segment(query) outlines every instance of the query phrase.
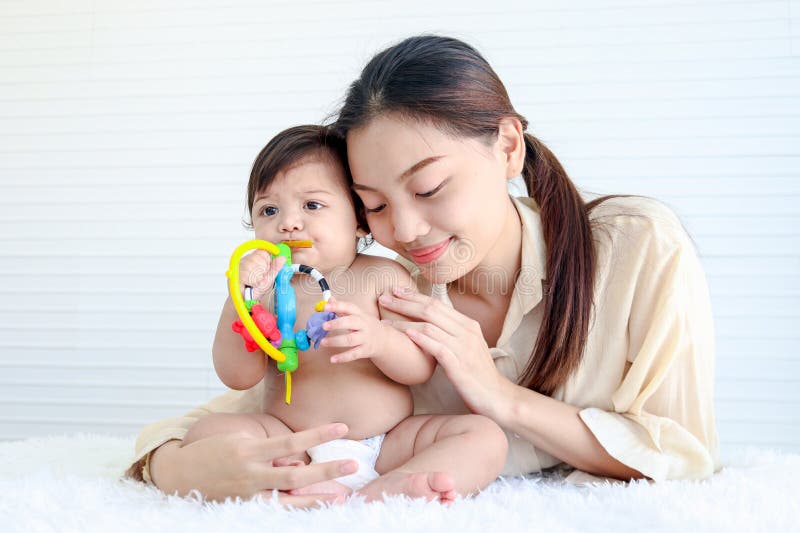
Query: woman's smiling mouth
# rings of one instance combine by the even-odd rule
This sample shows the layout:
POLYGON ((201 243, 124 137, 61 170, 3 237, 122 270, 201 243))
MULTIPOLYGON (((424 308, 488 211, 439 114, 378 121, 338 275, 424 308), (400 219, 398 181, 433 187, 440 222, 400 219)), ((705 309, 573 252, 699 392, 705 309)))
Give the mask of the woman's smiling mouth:
POLYGON ((430 246, 414 248, 407 251, 411 255, 415 263, 420 264, 428 263, 434 261, 443 255, 448 248, 452 240, 452 237, 430 246))

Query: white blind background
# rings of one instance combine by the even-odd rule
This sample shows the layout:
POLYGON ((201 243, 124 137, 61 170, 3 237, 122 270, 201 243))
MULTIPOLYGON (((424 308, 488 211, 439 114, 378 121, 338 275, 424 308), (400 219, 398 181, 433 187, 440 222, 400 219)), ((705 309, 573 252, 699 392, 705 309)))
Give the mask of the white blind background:
POLYGON ((551 2, 377 1, 88 1, 0 0, 0 440, 79 431, 131 434, 150 421, 178 414, 222 391, 211 365, 210 345, 225 292, 225 265, 234 246, 250 235, 241 227, 249 165, 271 135, 292 124, 319 121, 334 110, 346 87, 373 53, 402 37, 421 32, 449 33, 478 46, 500 74, 518 110, 529 118, 532 132, 549 144, 581 188, 596 192, 637 193, 661 198, 679 213, 697 243, 711 288, 718 336, 716 406, 723 447, 753 444, 800 452, 800 319, 800 1, 583 0, 557 4, 551 2))

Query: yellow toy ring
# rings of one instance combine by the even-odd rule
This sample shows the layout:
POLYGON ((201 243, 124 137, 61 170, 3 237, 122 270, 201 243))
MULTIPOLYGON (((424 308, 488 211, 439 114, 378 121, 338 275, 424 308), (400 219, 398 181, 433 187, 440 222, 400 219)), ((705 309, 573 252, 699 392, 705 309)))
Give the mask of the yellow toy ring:
POLYGON ((253 320, 246 306, 240 287, 239 263, 244 254, 255 249, 265 250, 274 256, 278 255, 279 249, 276 245, 268 241, 255 239, 245 242, 238 246, 232 254, 226 275, 229 279, 229 290, 233 304, 242 323, 259 347, 268 355, 277 362, 285 362, 286 356, 273 346, 265 337, 253 320))

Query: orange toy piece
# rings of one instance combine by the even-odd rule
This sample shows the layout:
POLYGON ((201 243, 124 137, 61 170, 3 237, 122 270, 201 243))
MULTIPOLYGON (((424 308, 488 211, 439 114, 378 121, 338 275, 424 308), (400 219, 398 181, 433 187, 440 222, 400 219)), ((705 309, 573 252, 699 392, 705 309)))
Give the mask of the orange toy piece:
MULTIPOLYGON (((250 310, 253 320, 258 328, 273 345, 281 342, 281 335, 275 315, 266 310, 261 304, 255 304, 250 310)), ((237 319, 232 325, 232 329, 243 337, 247 351, 252 352, 259 348, 249 331, 245 327, 241 319, 237 319)))

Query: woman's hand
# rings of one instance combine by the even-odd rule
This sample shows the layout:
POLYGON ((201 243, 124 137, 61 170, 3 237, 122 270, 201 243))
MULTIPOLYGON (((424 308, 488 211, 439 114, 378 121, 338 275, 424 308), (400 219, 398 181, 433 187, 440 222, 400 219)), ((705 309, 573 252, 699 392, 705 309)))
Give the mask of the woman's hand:
MULTIPOLYGON (((291 466, 286 457, 304 453, 310 447, 344 436, 348 430, 344 424, 330 424, 295 433, 271 438, 257 438, 234 434, 220 434, 198 440, 184 446, 177 440, 169 441, 153 452, 150 463, 150 471, 153 482, 165 493, 184 495, 195 489, 211 500, 223 500, 228 497, 250 498, 258 494, 270 499, 273 489, 285 491, 336 478, 357 471, 357 463, 346 460, 307 465, 291 466)), ((328 494, 292 495, 281 492, 278 497, 280 502, 298 507, 310 507, 319 502, 335 501, 337 496, 328 494)))
POLYGON ((391 295, 386 293, 379 298, 379 304, 392 312, 403 315, 419 322, 392 321, 392 326, 405 333, 424 351, 434 357, 472 412, 486 415, 496 420, 500 419, 499 413, 504 403, 510 402, 514 385, 497 371, 478 322, 435 299, 406 288, 395 288, 391 295))

